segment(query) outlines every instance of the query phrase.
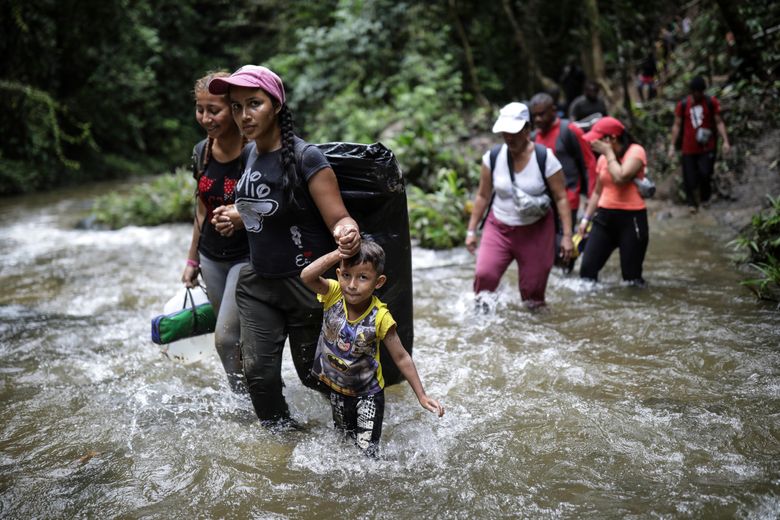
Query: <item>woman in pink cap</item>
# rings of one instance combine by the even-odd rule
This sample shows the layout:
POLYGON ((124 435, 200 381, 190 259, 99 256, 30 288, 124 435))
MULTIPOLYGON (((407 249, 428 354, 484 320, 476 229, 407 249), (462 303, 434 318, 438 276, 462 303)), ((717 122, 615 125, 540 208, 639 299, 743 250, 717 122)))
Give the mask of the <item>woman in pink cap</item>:
POLYGON ((241 327, 243 369, 256 414, 265 425, 295 426, 282 391, 281 365, 284 343, 289 338, 293 361, 300 379, 308 386, 326 391, 310 374, 322 321, 322 307, 311 290, 304 285, 299 276, 305 266, 337 247, 343 257, 350 257, 358 250, 360 243, 359 228, 344 206, 335 174, 324 155, 316 146, 309 146, 294 134, 292 114, 285 102, 284 86, 279 76, 265 66, 245 65, 228 77, 212 79, 208 87, 212 94, 229 96, 233 117, 248 142, 242 154, 243 174, 236 187, 235 205, 214 210, 214 224, 226 235, 240 228, 246 229, 250 251, 250 263, 240 270, 236 291, 241 327))
POLYGON ((233 119, 229 101, 226 96, 211 94, 208 90, 208 85, 213 78, 228 76, 226 72, 209 73, 197 80, 194 87, 196 120, 207 133, 207 138, 197 144, 193 151, 193 173, 197 182, 196 192, 197 204, 191 242, 182 279, 187 288, 198 285, 198 273, 202 275, 207 287, 208 297, 216 313, 215 346, 227 375, 230 386, 235 392, 245 392, 239 349, 240 327, 235 298, 235 287, 240 268, 247 264, 249 252, 246 234, 242 229, 228 236, 222 236, 211 221, 214 208, 234 203, 234 188, 241 174, 240 157, 244 142, 238 127, 233 119))
POLYGON ((596 163, 597 180, 583 217, 579 225, 579 233, 584 236, 589 223, 593 223, 584 249, 580 272, 581 278, 596 281, 599 273, 614 250, 619 248, 622 279, 632 286, 644 287, 645 282, 642 276, 643 263, 649 242, 646 206, 633 179, 644 177, 647 162, 645 149, 634 141, 621 122, 613 117, 603 117, 596 122, 590 131, 583 138, 591 142, 592 149, 601 155, 596 163))

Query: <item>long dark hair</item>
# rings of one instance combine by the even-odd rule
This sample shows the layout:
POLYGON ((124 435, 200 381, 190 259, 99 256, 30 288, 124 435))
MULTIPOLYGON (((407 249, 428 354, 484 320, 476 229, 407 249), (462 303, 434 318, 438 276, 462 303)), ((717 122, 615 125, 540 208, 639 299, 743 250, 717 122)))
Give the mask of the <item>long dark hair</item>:
POLYGON ((294 150, 294 125, 293 114, 287 105, 283 104, 277 116, 281 134, 281 148, 282 168, 284 173, 282 181, 282 186, 283 192, 287 201, 295 203, 295 189, 299 183, 296 160, 294 150))
POLYGON ((617 138, 621 146, 619 157, 621 159, 626 152, 630 145, 637 143, 633 136, 627 131, 629 130, 624 130, 622 134, 617 138))

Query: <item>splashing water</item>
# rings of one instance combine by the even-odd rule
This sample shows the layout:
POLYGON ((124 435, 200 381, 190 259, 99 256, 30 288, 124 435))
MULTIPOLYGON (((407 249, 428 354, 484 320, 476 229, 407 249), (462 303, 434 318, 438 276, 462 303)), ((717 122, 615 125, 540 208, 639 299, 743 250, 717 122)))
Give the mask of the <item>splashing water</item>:
POLYGON ((421 408, 406 384, 389 387, 380 460, 368 460, 334 435, 327 400, 300 385, 288 355, 282 364, 288 402, 304 431, 274 434, 257 424, 249 399, 230 393, 216 353, 190 366, 170 361, 149 340, 149 321, 176 290, 190 236, 188 226, 174 225, 106 231, 75 230, 72 216, 85 207, 85 195, 65 194, 2 201, 0 208, 0 370, 1 374, 0 517, 152 517, 299 518, 322 517, 454 518, 709 517, 776 518, 780 509, 780 325, 777 313, 738 286, 739 275, 716 243, 714 225, 691 228, 689 220, 651 222, 651 243, 646 262, 646 291, 620 285, 616 258, 611 259, 596 287, 555 271, 550 279, 547 311, 531 313, 519 302, 513 266, 484 314, 475 312, 472 290, 473 258, 463 249, 441 252, 414 249, 415 359, 428 394, 443 400, 448 412, 441 420, 421 408))

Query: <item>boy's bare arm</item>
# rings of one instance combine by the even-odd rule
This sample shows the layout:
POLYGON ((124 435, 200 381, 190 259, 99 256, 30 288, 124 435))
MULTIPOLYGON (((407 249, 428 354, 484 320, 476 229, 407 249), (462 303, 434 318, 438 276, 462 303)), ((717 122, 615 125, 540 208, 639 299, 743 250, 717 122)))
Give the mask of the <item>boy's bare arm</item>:
POLYGON ((383 341, 388 352, 401 373, 406 379, 412 388, 420 403, 424 408, 438 415, 440 418, 444 413, 444 408, 438 401, 427 396, 424 390, 414 362, 408 352, 404 349, 394 325, 387 333, 383 341))
POLYGON ((319 258, 304 268, 300 275, 301 279, 307 287, 319 294, 327 294, 329 288, 328 281, 321 276, 329 269, 340 261, 340 257, 339 250, 337 249, 319 258))

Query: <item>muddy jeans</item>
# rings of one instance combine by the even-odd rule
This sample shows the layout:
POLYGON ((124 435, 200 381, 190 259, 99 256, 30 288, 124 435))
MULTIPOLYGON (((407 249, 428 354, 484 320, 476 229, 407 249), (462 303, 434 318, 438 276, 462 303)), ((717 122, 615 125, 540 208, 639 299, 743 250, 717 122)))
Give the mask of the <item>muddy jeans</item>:
POLYGON ((285 341, 289 337, 292 359, 299 377, 306 386, 325 392, 327 388, 311 375, 311 371, 322 321, 322 304, 317 301, 315 293, 306 287, 298 276, 283 278, 265 278, 257 275, 250 263, 241 269, 236 290, 236 296, 241 324, 241 332, 243 367, 250 395, 256 414, 261 421, 276 421, 289 419, 289 410, 282 391, 283 386, 281 374, 282 355, 285 341))

